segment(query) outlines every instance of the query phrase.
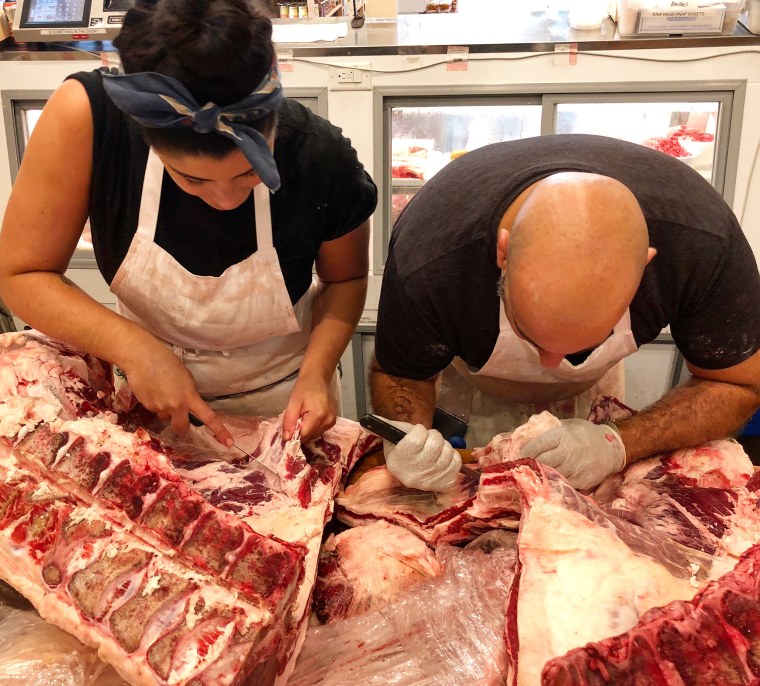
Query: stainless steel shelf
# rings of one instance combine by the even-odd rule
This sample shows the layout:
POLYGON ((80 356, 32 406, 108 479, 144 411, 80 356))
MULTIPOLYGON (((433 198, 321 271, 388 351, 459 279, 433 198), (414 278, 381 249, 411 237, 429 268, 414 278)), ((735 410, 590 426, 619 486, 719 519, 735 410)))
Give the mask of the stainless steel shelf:
MULTIPOLYGON (((294 57, 312 58, 327 56, 413 55, 418 54, 445 55, 450 45, 466 46, 471 54, 527 52, 553 52, 558 45, 573 44, 579 52, 593 51, 696 48, 713 47, 719 48, 760 46, 760 36, 753 35, 739 23, 731 36, 701 36, 620 38, 614 21, 607 19, 598 30, 582 31, 569 28, 566 12, 529 12, 522 10, 509 15, 509 21, 488 21, 487 17, 475 17, 456 14, 402 15, 395 21, 367 21, 358 29, 348 28, 348 36, 329 43, 278 43, 277 48, 292 51, 294 57)), ((8 40, 0 46, 0 60, 46 60, 57 59, 78 60, 91 59, 86 50, 94 53, 114 51, 110 42, 26 44, 17 46, 8 40)), ((349 17, 328 17, 284 20, 274 19, 272 23, 348 23, 349 17)))

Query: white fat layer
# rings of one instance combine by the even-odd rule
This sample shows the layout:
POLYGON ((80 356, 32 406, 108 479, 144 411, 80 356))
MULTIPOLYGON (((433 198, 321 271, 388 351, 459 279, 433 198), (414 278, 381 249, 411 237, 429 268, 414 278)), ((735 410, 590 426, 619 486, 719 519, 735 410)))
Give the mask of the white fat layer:
POLYGON ((15 437, 21 433, 26 434, 32 428, 41 422, 52 422, 57 419, 62 409, 61 403, 56 398, 42 399, 30 397, 6 396, 0 403, 0 435, 9 438, 15 437))
POLYGON ((0 465, 0 476, 5 484, 13 481, 18 481, 30 476, 29 472, 20 468, 17 458, 10 447, 4 443, 0 441, 0 459, 2 462, 0 465))
POLYGON ((547 661, 580 646, 631 630, 645 611, 675 600, 690 600, 696 592, 688 579, 676 579, 661 565, 647 557, 638 555, 622 542, 613 531, 593 524, 579 513, 538 498, 524 516, 519 541, 522 566, 518 600, 519 662, 518 686, 532 686, 540 682, 541 670, 547 661))
POLYGON ((98 521, 102 521, 102 514, 94 512, 94 508, 85 506, 83 507, 78 507, 72 510, 68 519, 68 524, 71 526, 75 526, 84 521, 88 522, 98 521))
POLYGON ((350 529, 334 537, 325 547, 337 549, 340 555, 340 567, 347 578, 355 580, 362 584, 372 596, 378 595, 386 589, 392 590, 403 587, 407 581, 440 575, 441 567, 432 550, 419 538, 405 528, 382 521, 378 521, 359 529, 350 529))
POLYGON ((54 498, 59 498, 66 495, 59 489, 53 490, 48 482, 44 481, 41 481, 35 490, 30 495, 31 500, 42 500, 54 498))
POLYGON ((205 607, 199 607, 198 601, 202 595, 197 591, 190 599, 187 613, 185 618, 185 622, 188 629, 191 630, 195 627, 196 623, 202 618, 205 607))
MULTIPOLYGON (((518 459, 521 448, 530 440, 548 431, 561 426, 561 421, 547 410, 530 417, 527 422, 517 427, 514 431, 495 435, 486 448, 482 449, 483 453, 478 460, 481 467, 503 462, 518 459)), ((494 435, 499 430, 495 427, 494 435)))
POLYGON ((180 644, 172 662, 172 666, 168 680, 171 684, 177 683, 181 684, 186 683, 193 677, 200 673, 221 656, 228 645, 234 629, 234 623, 231 622, 224 626, 219 636, 208 648, 207 653, 203 656, 199 653, 197 643, 193 641, 186 641, 180 644))
POLYGON ((151 595, 160 587, 161 576, 160 574, 148 574, 146 582, 142 590, 142 596, 151 595))

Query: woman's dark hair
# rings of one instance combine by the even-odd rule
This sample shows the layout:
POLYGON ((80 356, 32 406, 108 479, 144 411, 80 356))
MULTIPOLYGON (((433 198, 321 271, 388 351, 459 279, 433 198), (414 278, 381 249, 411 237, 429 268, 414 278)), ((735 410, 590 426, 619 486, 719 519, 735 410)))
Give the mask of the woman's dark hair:
MULTIPOLYGON (((114 41, 125 73, 154 72, 175 78, 184 85, 200 105, 210 102, 223 106, 235 103, 253 91, 270 69, 274 56, 274 48, 271 40, 272 26, 270 19, 256 12, 251 0, 138 0, 125 16, 123 27, 114 41)), ((199 134, 191 130, 141 127, 148 145, 169 152, 223 157, 236 148, 232 141, 220 135, 199 134)), ((251 125, 266 136, 271 132, 276 122, 276 113, 272 112, 251 125)))

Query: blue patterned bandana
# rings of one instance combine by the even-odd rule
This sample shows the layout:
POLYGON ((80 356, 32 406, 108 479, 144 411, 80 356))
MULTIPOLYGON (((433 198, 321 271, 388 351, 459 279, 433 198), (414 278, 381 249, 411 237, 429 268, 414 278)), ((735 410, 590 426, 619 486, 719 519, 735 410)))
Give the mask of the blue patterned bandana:
POLYGON ((103 70, 103 82, 106 93, 120 110, 142 125, 155 128, 190 128, 199 133, 213 132, 231 139, 243 153, 263 183, 273 192, 280 188, 280 178, 274 158, 264 135, 249 125, 279 108, 283 95, 276 60, 268 73, 254 91, 236 103, 222 107, 210 102, 201 106, 181 83, 174 78, 151 72, 143 72, 124 75, 112 75, 103 70))

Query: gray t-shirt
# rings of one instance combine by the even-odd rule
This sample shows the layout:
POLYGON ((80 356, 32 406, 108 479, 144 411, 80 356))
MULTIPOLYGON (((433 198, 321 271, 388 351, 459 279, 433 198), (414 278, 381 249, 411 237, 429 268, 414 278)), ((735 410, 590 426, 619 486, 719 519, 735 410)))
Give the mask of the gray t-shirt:
POLYGON ((485 365, 498 337, 500 300, 497 294, 496 233, 500 218, 514 199, 533 182, 560 171, 590 172, 613 177, 627 186, 636 197, 646 218, 651 245, 658 253, 648 266, 630 308, 633 333, 638 346, 651 341, 668 325, 679 349, 690 363, 705 369, 725 369, 750 358, 760 347, 760 280, 756 260, 732 210, 703 177, 680 161, 642 146, 605 137, 585 135, 553 135, 495 144, 477 149, 450 163, 419 191, 400 216, 394 228, 381 291, 375 346, 378 362, 387 373, 405 378, 426 379, 443 370, 456 355, 477 369, 485 365))

